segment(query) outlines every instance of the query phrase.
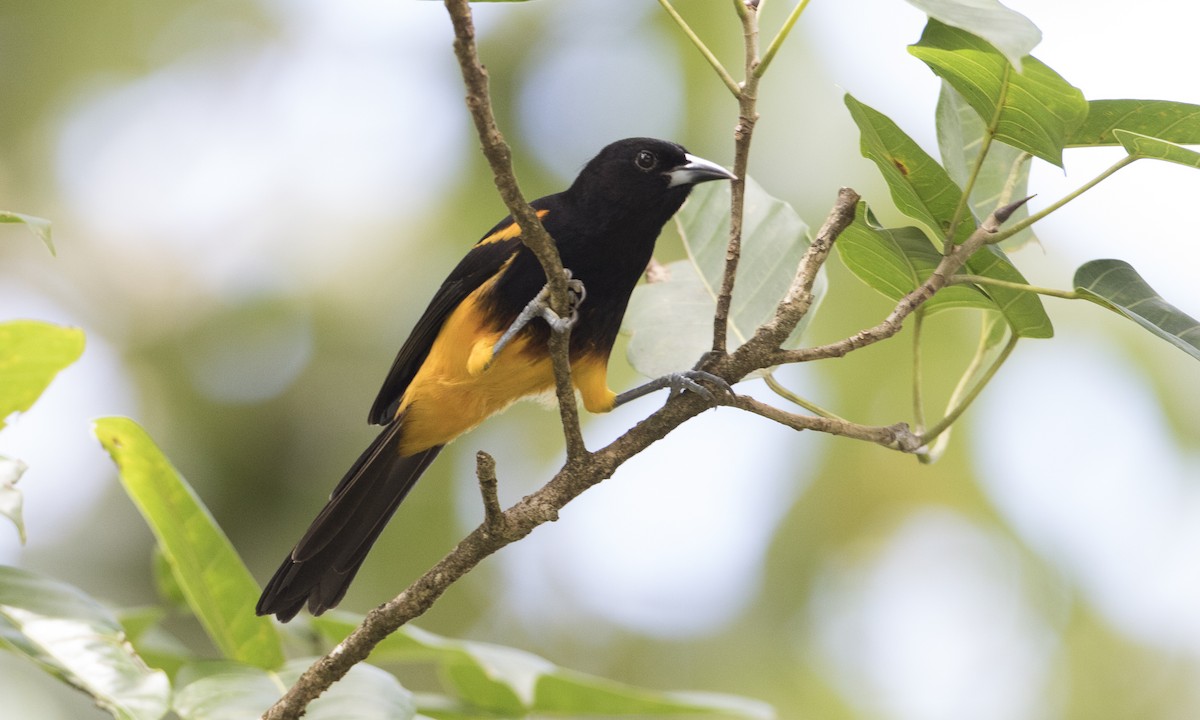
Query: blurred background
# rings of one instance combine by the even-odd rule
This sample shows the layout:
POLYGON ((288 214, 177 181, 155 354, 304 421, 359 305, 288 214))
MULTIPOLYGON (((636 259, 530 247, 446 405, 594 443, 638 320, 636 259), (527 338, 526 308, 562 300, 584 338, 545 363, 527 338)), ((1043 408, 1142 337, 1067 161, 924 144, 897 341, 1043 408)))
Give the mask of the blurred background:
MULTIPOLYGON (((0 13, 0 207, 54 220, 57 259, 16 225, 0 230, 0 319, 37 318, 84 327, 88 349, 0 439, 0 453, 24 459, 28 546, 0 527, 0 560, 64 579, 118 607, 154 603, 150 537, 89 430, 91 418, 126 413, 143 424, 200 493, 260 581, 267 579, 372 433, 365 414, 398 346, 446 272, 503 213, 465 112, 448 19, 440 3, 374 0, 121 0, 111 3, 1 1, 0 13)), ((525 541, 500 553, 452 589, 419 624, 435 632, 520 646, 563 665, 655 688, 723 690, 773 702, 782 718, 1183 718, 1200 716, 1200 368, 1193 359, 1096 306, 1047 299, 1057 338, 1025 342, 957 428, 948 454, 932 467, 878 447, 789 431, 727 410, 709 412, 651 448, 525 541)), ((602 0, 476 5, 482 53, 527 196, 559 191, 605 142, 631 135, 661 135, 728 166, 737 105, 656 3, 602 0)), ((859 156, 857 134, 841 101, 845 91, 888 114, 932 152, 937 79, 904 49, 919 37, 925 17, 900 0, 814 2, 763 82, 752 175, 816 226, 843 184, 855 187, 888 223, 901 223, 873 166, 859 156)), ((1199 233, 1188 217, 1200 190, 1200 172, 1143 160, 1038 226, 1040 240, 1014 258, 1033 284, 1067 288, 1077 265, 1099 256, 1127 259, 1172 303, 1200 316, 1199 233)), ((362 612, 392 596, 441 556, 482 516, 472 473, 475 449, 495 454, 507 503, 548 479, 563 455, 556 413, 523 403, 446 450, 375 549, 342 607, 362 612)), ((1200 102, 1199 6, 1163 0, 1137 3, 1012 0, 1045 34, 1035 54, 1092 98, 1141 97, 1200 102)), ((779 372, 784 384, 849 418, 874 424, 910 420, 908 335, 839 360, 779 372)), ((20 660, 0 654, 0 687, 14 718, 102 718, 85 699, 20 660)), ((977 318, 955 310, 927 322, 928 414, 936 417, 975 344, 977 318)), ((829 292, 809 340, 827 342, 877 322, 889 306, 831 259, 829 292)), ((1065 172, 1036 162, 1030 186, 1042 208, 1116 160, 1121 151, 1068 150, 1065 172)), ((728 2, 692 0, 679 8, 732 70, 740 61, 740 29, 728 2)), ((585 422, 589 444, 601 446, 663 401, 657 396, 585 422)), ((617 390, 641 381, 618 351, 610 375, 617 390)), ((791 3, 765 2, 763 35, 773 35, 791 3)), ((658 249, 664 261, 683 255, 669 234, 658 249)), ((756 380, 738 391, 765 393, 756 380)))

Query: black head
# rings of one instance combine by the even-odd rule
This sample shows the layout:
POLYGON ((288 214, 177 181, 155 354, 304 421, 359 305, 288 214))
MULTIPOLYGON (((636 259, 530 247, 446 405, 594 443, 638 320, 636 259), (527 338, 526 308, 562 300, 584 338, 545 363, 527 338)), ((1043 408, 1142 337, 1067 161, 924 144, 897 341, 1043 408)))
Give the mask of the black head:
POLYGON ((615 213, 660 211, 668 217, 676 211, 695 184, 712 180, 734 178, 733 174, 716 164, 690 154, 681 146, 671 142, 649 138, 629 138, 609 144, 585 166, 568 192, 578 200, 588 204, 602 202, 615 213))

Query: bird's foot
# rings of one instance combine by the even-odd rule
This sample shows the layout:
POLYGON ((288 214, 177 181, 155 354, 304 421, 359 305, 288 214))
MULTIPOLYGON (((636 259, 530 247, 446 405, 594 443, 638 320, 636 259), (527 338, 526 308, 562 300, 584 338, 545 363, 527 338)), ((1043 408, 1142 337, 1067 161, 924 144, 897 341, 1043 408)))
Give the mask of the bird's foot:
POLYGON ((530 321, 537 317, 542 317, 550 326, 554 332, 563 333, 572 328, 578 319, 578 309, 586 297, 586 291, 583 282, 572 277, 570 269, 564 269, 567 280, 569 311, 566 317, 559 316, 550 306, 550 290, 548 284, 529 302, 493 347, 489 366, 495 358, 530 321))
POLYGON ((703 382, 713 385, 720 395, 735 396, 734 391, 724 379, 714 374, 698 370, 670 373, 631 390, 622 393, 616 397, 614 408, 635 399, 664 388, 670 388, 669 401, 686 390, 695 393, 713 405, 719 404, 720 399, 713 391, 701 384, 703 382))

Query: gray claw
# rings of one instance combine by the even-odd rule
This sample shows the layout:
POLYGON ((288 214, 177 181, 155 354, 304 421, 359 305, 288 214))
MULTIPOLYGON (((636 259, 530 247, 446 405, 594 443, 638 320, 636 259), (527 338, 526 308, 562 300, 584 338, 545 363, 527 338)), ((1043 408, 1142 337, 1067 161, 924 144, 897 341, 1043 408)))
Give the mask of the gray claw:
POLYGON ((525 307, 493 347, 491 358, 488 362, 488 367, 494 359, 533 318, 540 316, 548 323, 554 332, 562 333, 573 327, 578 318, 578 309, 586 297, 586 290, 583 282, 572 277, 570 269, 564 269, 567 278, 568 296, 570 307, 570 314, 564 318, 556 314, 549 306, 549 286, 544 286, 539 292, 525 307))
POLYGON ((713 405, 719 401, 710 389, 699 383, 703 381, 713 384, 724 394, 734 395, 733 390, 723 378, 704 371, 691 370, 682 372, 671 373, 651 381, 637 388, 627 391, 616 398, 615 407, 663 388, 670 388, 668 399, 672 399, 684 391, 692 391, 713 405))

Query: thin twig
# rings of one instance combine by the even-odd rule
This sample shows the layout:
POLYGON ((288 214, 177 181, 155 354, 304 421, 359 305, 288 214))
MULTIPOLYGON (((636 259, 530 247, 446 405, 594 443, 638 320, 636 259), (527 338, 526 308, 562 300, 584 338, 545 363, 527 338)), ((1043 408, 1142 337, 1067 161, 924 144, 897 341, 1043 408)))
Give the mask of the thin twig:
POLYGON ((561 329, 555 328, 550 334, 549 347, 556 384, 556 394, 564 436, 568 461, 582 461, 587 457, 588 453, 582 434, 574 387, 572 382, 569 356, 570 338, 570 328, 561 329))
POLYGON ((444 0, 455 31, 454 49, 458 59, 466 90, 465 100, 475 125, 483 153, 491 166, 500 197, 520 228, 522 242, 536 255, 544 270, 551 289, 552 308, 560 315, 565 316, 569 306, 566 281, 556 245, 523 195, 517 183, 513 169, 511 151, 496 123, 490 101, 488 73, 479 60, 475 42, 475 34, 470 6, 466 0, 444 0))
POLYGON ((728 379, 736 380, 757 369, 773 365, 770 359, 791 334, 810 308, 813 301, 812 291, 817 275, 830 253, 837 238, 853 221, 860 197, 852 188, 841 188, 834 206, 803 256, 787 293, 780 302, 772 319, 758 329, 752 338, 736 350, 726 362, 718 362, 713 372, 720 372, 728 379))
POLYGON ((699 37, 668 0, 659 0, 660 4, 685 35, 700 52, 735 98, 740 95, 741 90, 738 84, 715 55, 699 37))
POLYGON ((777 380, 772 371, 766 371, 762 377, 769 389, 781 397, 821 417, 829 418, 837 420, 845 420, 836 414, 800 396, 789 389, 777 380))
POLYGON ((861 425, 838 419, 790 413, 745 395, 738 395, 733 402, 734 407, 756 414, 797 430, 812 430, 867 441, 904 452, 915 452, 921 445, 920 440, 911 432, 906 424, 902 423, 886 427, 861 425))
POLYGON ((1126 155, 1096 176, 1056 202, 1037 212, 1030 215, 995 235, 990 242, 999 243, 1031 226, 1078 197, 1116 172, 1139 158, 1134 155, 1126 155))
MULTIPOLYGON (((792 30, 810 0, 801 0, 793 9, 777 34, 773 39, 764 53, 760 62, 754 72, 757 77, 761 78, 765 73, 772 60, 792 30)), ((761 12, 762 7, 760 2, 759 11, 761 12)))
POLYGON ((877 325, 836 342, 820 346, 790 350, 775 349, 768 358, 746 358, 741 361, 750 365, 761 361, 765 366, 796 362, 806 362, 814 360, 841 357, 853 351, 891 337, 899 332, 905 320, 939 290, 949 284, 952 277, 971 255, 985 245, 994 242, 994 238, 1000 233, 1000 227, 1011 214, 1029 199, 1025 199, 994 210, 964 242, 951 248, 951 252, 944 256, 927 280, 900 299, 889 315, 877 325))
POLYGON ((716 305, 711 356, 719 358, 726 353, 729 315, 741 249, 746 181, 750 147, 755 124, 758 118, 756 109, 758 78, 754 73, 758 63, 758 17, 756 8, 749 6, 742 0, 732 0, 742 22, 744 39, 744 79, 738 95, 739 107, 739 120, 734 132, 735 152, 733 173, 736 177, 731 182, 731 211, 729 239, 726 250, 724 271, 716 305))
MULTIPOLYGON (((483 151, 492 169, 499 194, 520 228, 522 241, 537 257, 547 278, 551 308, 561 317, 567 317, 571 309, 566 275, 554 242, 522 194, 513 171, 510 150, 495 122, 488 86, 488 74, 478 57, 471 11, 468 0, 444 0, 455 31, 454 47, 467 91, 466 102, 477 130, 483 151)), ((586 453, 579 424, 574 388, 570 374, 569 349, 569 327, 551 333, 550 344, 560 415, 570 457, 580 457, 586 453)))
POLYGON ((476 473, 480 488, 481 497, 485 513, 484 526, 491 531, 500 531, 503 527, 504 518, 503 511, 498 498, 498 482, 496 474, 496 464, 494 458, 486 452, 481 450, 476 452, 476 473))

